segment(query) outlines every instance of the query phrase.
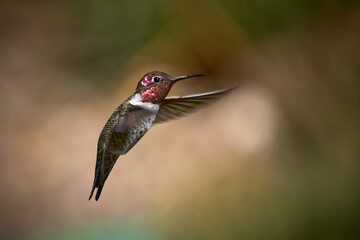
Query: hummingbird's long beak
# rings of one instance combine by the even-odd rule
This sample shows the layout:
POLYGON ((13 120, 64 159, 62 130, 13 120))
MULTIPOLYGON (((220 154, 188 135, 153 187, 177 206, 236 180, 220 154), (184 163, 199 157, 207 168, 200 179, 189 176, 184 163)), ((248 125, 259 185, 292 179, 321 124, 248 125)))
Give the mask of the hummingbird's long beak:
POLYGON ((175 82, 186 79, 196 77, 204 76, 204 74, 194 74, 196 75, 182 76, 178 77, 171 81, 175 82))

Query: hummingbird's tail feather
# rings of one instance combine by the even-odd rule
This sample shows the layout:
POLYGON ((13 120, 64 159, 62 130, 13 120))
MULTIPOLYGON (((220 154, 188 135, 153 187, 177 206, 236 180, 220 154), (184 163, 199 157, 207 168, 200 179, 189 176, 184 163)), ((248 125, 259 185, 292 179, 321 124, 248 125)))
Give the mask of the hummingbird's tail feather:
POLYGON ((104 184, 104 183, 105 182, 101 183, 98 187, 95 198, 95 199, 97 202, 101 194, 104 184))
POLYGON ((101 194, 104 184, 108 177, 116 161, 119 156, 119 154, 115 154, 108 152, 105 157, 105 152, 104 150, 104 155, 102 160, 100 164, 96 167, 96 171, 93 186, 90 195, 89 200, 91 199, 96 188, 97 188, 96 195, 95 194, 95 199, 97 202, 101 194), (108 159, 105 163, 104 159, 108 159))
MULTIPOLYGON (((96 184, 96 187, 94 184, 94 186, 91 192, 91 197, 95 188, 97 188, 97 191, 95 197, 95 199, 97 202, 101 194, 102 190, 104 186, 104 184, 110 173, 112 169, 113 165, 108 168, 106 168, 104 172, 102 174, 98 179, 99 179, 96 184)), ((98 171, 101 172, 103 171, 98 171)))
POLYGON ((93 185, 89 198, 89 200, 91 199, 96 188, 97 188, 96 195, 95 194, 95 199, 97 202, 99 198, 103 188, 105 182, 107 178, 111 171, 112 167, 111 168, 111 169, 107 171, 104 172, 106 172, 106 176, 104 173, 101 177, 100 175, 101 171, 98 171, 95 177, 93 185))
POLYGON ((97 160, 95 168, 95 174, 92 189, 88 200, 90 200, 92 198, 95 188, 98 188, 101 177, 101 171, 103 174, 104 170, 104 161, 106 152, 104 148, 100 148, 99 146, 98 151, 97 160))
POLYGON ((88 200, 90 200, 92 198, 95 188, 97 188, 99 184, 99 178, 100 180, 99 175, 99 171, 98 171, 95 176, 94 181, 90 195, 88 200))
POLYGON ((88 201, 89 200, 92 198, 92 197, 95 187, 92 188, 88 201))
POLYGON ((95 194, 95 199, 97 202, 101 194, 104 184, 106 180, 106 177, 105 180, 100 183, 99 178, 98 178, 96 182, 95 181, 94 179, 94 183, 89 197, 89 201, 91 199, 96 188, 97 188, 96 195, 95 194))

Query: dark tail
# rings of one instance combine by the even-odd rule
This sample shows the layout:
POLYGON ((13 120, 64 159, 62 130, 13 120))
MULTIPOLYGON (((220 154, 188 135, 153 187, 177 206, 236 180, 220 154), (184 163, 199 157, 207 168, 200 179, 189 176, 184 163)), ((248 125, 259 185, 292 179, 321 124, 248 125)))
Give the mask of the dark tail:
POLYGON ((106 163, 104 162, 105 152, 102 160, 99 166, 96 167, 94 180, 92 189, 89 197, 89 201, 91 199, 96 188, 97 188, 97 191, 95 197, 95 199, 97 202, 101 194, 104 184, 108 177, 119 155, 115 154, 109 154, 110 161, 106 163))
MULTIPOLYGON (((97 191, 95 197, 95 199, 97 202, 101 194, 103 187, 108 175, 101 181, 99 180, 100 178, 100 176, 95 176, 94 182, 93 185, 89 198, 89 201, 92 197, 95 189, 97 188, 97 191)), ((100 175, 99 173, 98 175, 100 175)))
POLYGON ((97 188, 97 191, 95 197, 95 199, 97 202, 100 196, 105 182, 111 171, 111 168, 106 175, 99 176, 101 171, 99 171, 96 173, 93 185, 89 198, 89 200, 91 199, 96 188, 97 188))
MULTIPOLYGON (((88 200, 90 200, 92 197, 95 189, 99 187, 99 183, 100 177, 99 175, 100 171, 97 171, 97 173, 95 175, 93 186, 88 200)), ((101 190, 99 194, 95 194, 98 195, 99 195, 96 199, 97 201, 99 197, 101 192, 101 190)), ((99 190, 97 191, 98 193, 99 191, 99 190)), ((102 188, 101 189, 102 191, 102 188)))

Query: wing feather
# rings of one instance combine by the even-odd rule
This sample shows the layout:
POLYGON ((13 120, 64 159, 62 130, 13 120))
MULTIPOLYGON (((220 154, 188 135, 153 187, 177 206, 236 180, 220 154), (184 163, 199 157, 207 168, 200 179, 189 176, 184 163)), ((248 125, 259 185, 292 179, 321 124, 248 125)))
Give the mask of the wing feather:
POLYGON ((191 113, 204 106, 205 106, 232 91, 234 88, 232 89, 222 90, 200 94, 191 95, 179 97, 175 97, 167 98, 161 103, 160 108, 154 123, 160 123, 176 119, 184 116, 191 113))

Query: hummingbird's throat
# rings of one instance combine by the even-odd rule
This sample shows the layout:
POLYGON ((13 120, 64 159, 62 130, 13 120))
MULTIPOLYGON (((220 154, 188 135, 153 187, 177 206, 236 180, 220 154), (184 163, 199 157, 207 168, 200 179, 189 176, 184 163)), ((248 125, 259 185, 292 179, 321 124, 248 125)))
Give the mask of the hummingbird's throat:
POLYGON ((165 87, 166 88, 157 85, 149 88, 141 93, 141 101, 144 102, 150 102, 154 104, 158 104, 162 102, 164 100, 168 93, 170 89, 170 86, 169 88, 165 87))

